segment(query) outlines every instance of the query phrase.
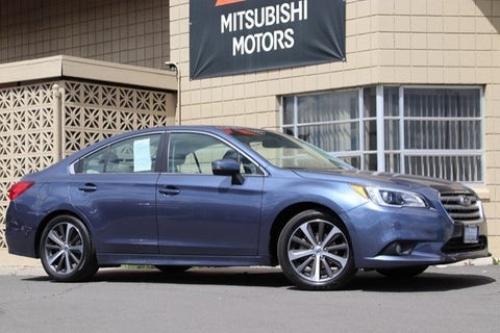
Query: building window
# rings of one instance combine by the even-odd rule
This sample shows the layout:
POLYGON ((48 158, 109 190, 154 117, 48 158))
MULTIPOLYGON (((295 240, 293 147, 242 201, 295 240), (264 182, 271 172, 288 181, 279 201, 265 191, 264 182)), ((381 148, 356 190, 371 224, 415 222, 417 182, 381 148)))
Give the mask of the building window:
POLYGON ((483 178, 482 88, 478 87, 406 87, 379 86, 315 94, 283 97, 282 127, 284 132, 316 145, 362 170, 381 171, 419 175, 465 182, 481 182, 483 178))
POLYGON ((360 168, 361 164, 361 146, 360 127, 362 123, 359 110, 359 96, 357 90, 350 90, 320 94, 288 97, 284 98, 283 129, 285 133, 293 135, 301 139, 323 148, 325 150, 341 157, 354 166, 360 168))

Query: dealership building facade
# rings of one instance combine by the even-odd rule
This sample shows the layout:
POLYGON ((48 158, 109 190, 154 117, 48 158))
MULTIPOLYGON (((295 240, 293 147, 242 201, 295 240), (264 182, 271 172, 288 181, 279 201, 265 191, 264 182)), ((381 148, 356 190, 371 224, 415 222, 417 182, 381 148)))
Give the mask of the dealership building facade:
MULTIPOLYGON (((314 32, 302 39, 299 30, 306 19, 318 22, 312 1, 262 1, 266 3, 295 3, 297 7, 294 33, 278 27, 292 23, 289 15, 266 20, 272 33, 266 43, 266 34, 253 34, 250 42, 237 39, 226 59, 218 57, 219 46, 206 56, 206 41, 214 38, 213 34, 204 35, 205 28, 190 35, 200 22, 189 0, 66 1, 52 0, 44 1, 0 2, 0 142, 0 185, 2 189, 1 207, 6 205, 6 185, 19 177, 11 169, 31 171, 50 163, 82 146, 124 130, 173 123, 244 126, 280 130, 308 141, 364 170, 422 175, 464 182, 476 190, 484 204, 488 220, 490 251, 500 257, 500 137, 500 0, 346 0, 341 25, 334 26, 346 37, 325 51, 321 55, 298 52, 298 62, 289 61, 286 51, 302 43, 315 43, 319 36, 314 32), (43 157, 44 144, 31 151, 15 150, 27 129, 54 144, 48 158, 43 157), (22 117, 39 117, 31 129, 14 126, 14 112, 24 112, 22 117), (64 93, 62 111, 53 110, 59 93, 64 93), (167 61, 176 64, 179 79, 164 65, 167 61), (45 71, 47 60, 61 71, 45 71), (53 122, 44 124, 40 115, 44 111, 53 122), (15 74, 27 65, 33 68, 22 75, 15 74), (54 100, 43 100, 44 94, 54 94, 54 100), (48 127, 47 134, 36 127, 41 124, 48 127), (269 61, 265 52, 276 52, 269 61)), ((237 21, 234 13, 214 29, 225 36, 254 28, 237 21)), ((254 0, 238 1, 202 0, 215 10, 228 10, 260 3, 254 0)), ((201 22, 211 34, 209 22, 201 22)), ((284 13, 291 7, 275 11, 284 13)))

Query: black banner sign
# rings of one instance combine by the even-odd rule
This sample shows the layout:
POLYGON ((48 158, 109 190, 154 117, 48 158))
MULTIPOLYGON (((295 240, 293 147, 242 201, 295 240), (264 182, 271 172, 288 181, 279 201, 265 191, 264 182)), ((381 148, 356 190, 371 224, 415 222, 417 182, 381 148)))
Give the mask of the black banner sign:
POLYGON ((190 0, 190 75, 192 79, 245 73, 306 65, 345 59, 345 0, 190 0))

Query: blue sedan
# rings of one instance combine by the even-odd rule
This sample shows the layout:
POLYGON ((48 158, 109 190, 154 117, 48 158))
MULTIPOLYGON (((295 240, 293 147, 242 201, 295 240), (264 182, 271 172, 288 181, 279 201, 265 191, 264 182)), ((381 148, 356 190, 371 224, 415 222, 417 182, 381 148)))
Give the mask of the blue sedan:
POLYGON ((351 280, 357 269, 372 269, 391 277, 411 277, 424 271, 428 266, 488 256, 486 224, 481 203, 474 192, 463 185, 442 180, 393 174, 362 172, 302 141, 271 131, 231 127, 168 127, 132 132, 105 140, 79 152, 43 171, 26 176, 9 190, 10 204, 6 217, 6 235, 10 254, 40 258, 46 273, 55 281, 80 281, 90 279, 99 268, 129 264, 151 264, 166 272, 182 271, 194 266, 227 266, 280 265, 287 278, 301 289, 338 289, 351 280))

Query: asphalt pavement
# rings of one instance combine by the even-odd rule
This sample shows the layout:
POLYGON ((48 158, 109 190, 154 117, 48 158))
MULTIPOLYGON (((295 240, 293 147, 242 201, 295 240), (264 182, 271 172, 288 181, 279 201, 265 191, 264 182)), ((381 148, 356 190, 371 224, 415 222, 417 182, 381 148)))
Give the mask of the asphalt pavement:
POLYGON ((174 275, 166 275, 154 270, 102 270, 90 283, 66 284, 50 282, 42 273, 30 276, 0 274, 0 332, 219 332, 455 332, 500 332, 500 266, 484 266, 479 267, 461 267, 433 268, 419 277, 408 281, 396 281, 385 278, 374 272, 360 272, 346 290, 326 292, 310 292, 298 290, 290 285, 278 269, 256 268, 210 269, 196 269, 174 275))

